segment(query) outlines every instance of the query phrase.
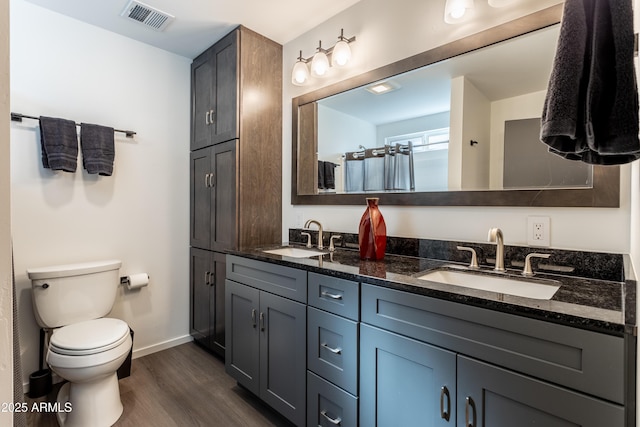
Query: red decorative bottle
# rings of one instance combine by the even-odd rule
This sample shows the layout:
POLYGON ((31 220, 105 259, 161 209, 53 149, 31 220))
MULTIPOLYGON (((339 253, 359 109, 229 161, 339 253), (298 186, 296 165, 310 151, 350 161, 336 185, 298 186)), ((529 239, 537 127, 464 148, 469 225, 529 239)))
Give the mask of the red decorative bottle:
POLYGON ((384 258, 386 243, 386 225, 383 217, 378 208, 378 198, 367 198, 367 208, 360 221, 359 228, 359 240, 360 258, 363 260, 380 260, 384 258))

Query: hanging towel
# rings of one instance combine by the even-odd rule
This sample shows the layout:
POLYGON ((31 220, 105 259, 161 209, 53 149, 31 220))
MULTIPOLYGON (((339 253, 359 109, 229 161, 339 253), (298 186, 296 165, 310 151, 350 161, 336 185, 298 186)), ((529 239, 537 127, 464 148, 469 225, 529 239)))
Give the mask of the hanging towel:
POLYGON ((324 189, 335 189, 335 169, 338 165, 332 162, 326 161, 324 163, 324 189))
POLYGON ((318 189, 324 189, 325 187, 325 165, 324 167, 325 162, 319 160, 318 163, 318 169, 317 167, 318 175, 318 189))
POLYGON ((627 163, 640 157, 640 141, 638 137, 638 97, 633 58, 633 34, 631 0, 566 0, 556 54, 543 110, 540 140, 549 146, 549 151, 571 160, 578 160, 592 164, 609 165, 627 163))
POLYGON ((113 171, 113 166, 115 154, 114 139, 114 128, 91 124, 81 123, 81 143, 83 159, 83 165, 89 174, 99 174, 103 176, 111 176, 113 171))
POLYGON ((62 170, 68 172, 75 172, 77 167, 78 146, 76 125, 74 121, 64 119, 41 116, 39 119, 40 123, 41 146, 42 152, 42 163, 44 168, 49 168, 53 170, 62 170))

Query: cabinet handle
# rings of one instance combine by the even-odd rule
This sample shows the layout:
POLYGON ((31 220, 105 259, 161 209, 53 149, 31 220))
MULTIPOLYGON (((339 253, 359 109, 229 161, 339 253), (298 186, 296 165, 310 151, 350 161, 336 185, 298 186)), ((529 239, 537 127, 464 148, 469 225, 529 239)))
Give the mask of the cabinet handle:
POLYGON ((210 125, 211 124, 210 117, 210 111, 207 111, 205 115, 205 123, 206 125, 210 125))
POLYGON ((471 397, 467 396, 465 399, 465 427, 475 427, 476 425, 476 414, 475 405, 471 397), (469 411, 470 407, 472 411, 472 415, 471 420, 469 416, 469 411))
POLYGON ((209 187, 214 187, 216 183, 215 178, 215 173, 210 173, 209 182, 209 187))
POLYGON ((260 322, 260 330, 263 331, 265 330, 264 317, 264 313, 262 312, 261 311, 259 316, 260 322))
POLYGON ((213 109, 209 111, 210 119, 210 124, 214 124, 215 122, 214 118, 214 114, 215 114, 213 109))
POLYGON ((322 343, 321 346, 333 353, 336 354, 341 354, 342 349, 338 347, 339 348, 333 348, 329 346, 325 343, 322 343))
POLYGON ((324 291, 322 291, 321 294, 322 297, 327 297, 329 298, 338 300, 342 300, 343 296, 342 294, 334 294, 324 291))
POLYGON ((254 309, 252 309, 252 314, 251 312, 252 320, 252 325, 254 329, 257 325, 256 320, 256 310, 254 309))
POLYGON ((450 419, 450 395, 448 390, 446 386, 441 386, 440 404, 441 418, 447 421, 447 423, 450 419), (446 395, 447 403, 446 410, 444 407, 444 398, 446 395))
POLYGON ((205 187, 209 187, 210 186, 209 183, 210 175, 212 174, 208 173, 206 175, 205 173, 204 184, 205 182, 205 187))
POLYGON ((342 420, 340 417, 335 418, 335 419, 330 417, 327 413, 326 410, 322 410, 320 413, 321 415, 331 423, 335 425, 340 425, 342 420))
POLYGON ((205 284, 206 286, 210 285, 209 278, 210 272, 206 271, 208 272, 205 272, 205 284))

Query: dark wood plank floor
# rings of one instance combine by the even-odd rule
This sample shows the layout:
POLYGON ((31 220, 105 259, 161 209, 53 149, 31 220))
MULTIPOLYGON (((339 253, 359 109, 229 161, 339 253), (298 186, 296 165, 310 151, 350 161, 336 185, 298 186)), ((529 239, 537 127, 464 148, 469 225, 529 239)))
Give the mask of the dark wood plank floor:
MULTIPOLYGON (((225 373, 224 362, 208 353, 193 343, 188 343, 133 360, 130 376, 120 380, 120 391, 124 409, 123 415, 114 426, 122 427, 226 426, 292 426, 289 422, 264 404, 225 373)), ((54 413, 28 413, 28 425, 34 427, 57 427, 54 413)), ((58 386, 47 396, 35 400, 47 400, 54 402, 58 386)), ((30 407, 34 400, 25 397, 30 407)))

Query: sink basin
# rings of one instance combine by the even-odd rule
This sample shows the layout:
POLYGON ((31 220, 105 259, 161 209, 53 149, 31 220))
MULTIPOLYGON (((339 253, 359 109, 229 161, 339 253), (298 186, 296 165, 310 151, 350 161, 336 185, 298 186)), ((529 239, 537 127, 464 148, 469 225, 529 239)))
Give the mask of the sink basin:
POLYGON ((305 249, 294 247, 285 247, 283 248, 276 249, 270 250, 265 250, 262 252, 266 253, 284 256, 296 258, 306 258, 321 255, 329 253, 311 249, 305 249))
POLYGON ((476 289, 529 298, 545 300, 550 300, 560 287, 559 285, 555 285, 553 281, 540 282, 531 280, 505 276, 476 274, 467 272, 444 270, 435 270, 419 277, 418 279, 431 281, 439 283, 476 289))

